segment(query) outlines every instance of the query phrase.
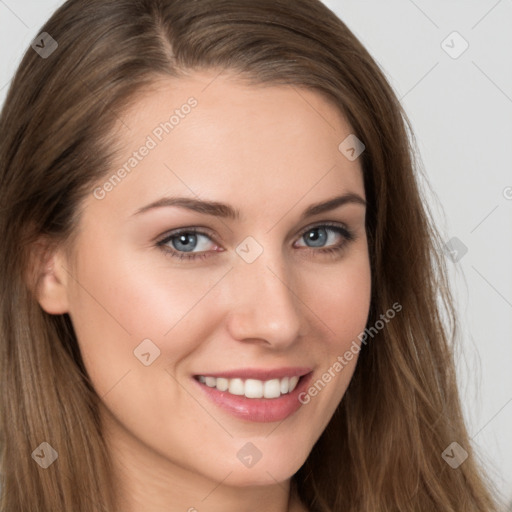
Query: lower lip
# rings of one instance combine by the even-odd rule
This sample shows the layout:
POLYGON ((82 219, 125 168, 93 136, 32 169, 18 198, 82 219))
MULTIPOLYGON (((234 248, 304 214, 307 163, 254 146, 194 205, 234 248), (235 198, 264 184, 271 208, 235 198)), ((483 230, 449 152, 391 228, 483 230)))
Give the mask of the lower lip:
POLYGON ((244 396, 230 394, 228 391, 220 391, 215 388, 210 387, 193 378, 193 380, 208 397, 219 407, 237 418, 253 422, 273 422, 282 421, 292 415, 300 408, 302 404, 299 400, 299 394, 307 388, 308 383, 311 379, 312 373, 301 377, 295 389, 291 392, 280 396, 279 398, 267 399, 262 398, 258 399, 248 398, 244 396))

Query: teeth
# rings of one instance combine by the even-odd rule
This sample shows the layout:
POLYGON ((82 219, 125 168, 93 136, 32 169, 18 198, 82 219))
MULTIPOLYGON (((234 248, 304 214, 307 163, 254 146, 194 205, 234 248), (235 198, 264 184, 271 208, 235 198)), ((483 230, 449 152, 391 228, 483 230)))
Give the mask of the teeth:
POLYGON ((205 382, 207 386, 211 387, 215 387, 216 385, 216 379, 212 377, 205 377, 205 382))
POLYGON ((236 395, 244 395, 244 384, 242 380, 238 378, 234 378, 229 380, 229 388, 228 386, 229 393, 236 395))
POLYGON ((290 378, 289 383, 289 391, 290 391, 294 390, 297 385, 299 378, 300 377, 294 376, 290 378))
POLYGON ((251 379, 243 380, 239 378, 227 379, 201 375, 197 378, 201 383, 205 384, 209 387, 215 388, 221 391, 227 391, 231 394, 242 396, 249 398, 264 398, 268 399, 277 398, 284 394, 292 392, 296 387, 299 380, 299 376, 285 377, 281 379, 274 379, 266 381, 251 379))
POLYGON ((281 394, 285 394, 289 392, 289 379, 290 378, 286 377, 280 380, 280 392, 281 394))
POLYGON ((248 398, 263 398, 263 382, 258 380, 252 379, 246 379, 244 386, 245 396, 248 398))
POLYGON ((228 390, 229 386, 229 380, 225 378, 217 378, 216 381, 216 388, 221 391, 225 391, 228 390))
MULTIPOLYGON (((263 384, 263 395, 267 398, 278 398, 281 394, 281 385, 279 379, 275 379, 267 381, 263 384)), ((287 389, 284 391, 286 392, 289 390, 287 389)))

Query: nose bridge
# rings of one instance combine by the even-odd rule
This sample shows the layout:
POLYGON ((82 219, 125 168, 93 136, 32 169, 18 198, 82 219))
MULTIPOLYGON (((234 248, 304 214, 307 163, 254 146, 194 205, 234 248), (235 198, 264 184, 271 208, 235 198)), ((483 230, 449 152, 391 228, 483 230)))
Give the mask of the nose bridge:
POLYGON ((232 296, 230 307, 230 326, 232 336, 239 340, 253 338, 264 340, 271 344, 283 346, 293 342, 299 335, 301 324, 301 312, 297 291, 294 290, 293 275, 283 256, 282 251, 266 247, 256 259, 250 263, 241 256, 236 262, 231 276, 232 296))

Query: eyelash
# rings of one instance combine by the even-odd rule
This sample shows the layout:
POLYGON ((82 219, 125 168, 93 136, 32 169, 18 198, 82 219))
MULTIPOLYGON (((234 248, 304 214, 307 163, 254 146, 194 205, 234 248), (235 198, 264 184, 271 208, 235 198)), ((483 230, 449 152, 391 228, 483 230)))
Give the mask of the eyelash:
MULTIPOLYGON (((211 256, 211 251, 207 251, 196 253, 181 252, 171 248, 166 245, 174 238, 184 234, 196 234, 205 236, 211 239, 210 235, 196 228, 184 228, 167 235, 155 244, 167 255, 180 260, 184 259, 189 260, 205 259, 211 256)), ((354 241, 356 238, 353 232, 344 227, 337 224, 327 223, 310 226, 301 233, 300 238, 309 232, 319 228, 326 228, 343 236, 344 240, 336 246, 316 249, 309 247, 308 249, 313 252, 320 252, 321 254, 334 256, 340 253, 348 243, 354 241)))

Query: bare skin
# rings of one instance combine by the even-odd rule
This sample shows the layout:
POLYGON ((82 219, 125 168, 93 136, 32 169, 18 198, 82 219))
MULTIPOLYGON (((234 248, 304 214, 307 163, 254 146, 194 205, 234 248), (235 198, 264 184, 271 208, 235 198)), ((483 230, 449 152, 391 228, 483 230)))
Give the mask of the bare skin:
POLYGON ((106 185, 107 175, 85 201, 75 246, 55 250, 39 291, 39 303, 49 314, 70 313, 86 367, 103 405, 102 416, 115 468, 122 511, 171 512, 238 512, 242 511, 297 512, 307 510, 290 492, 290 479, 302 465, 342 399, 357 363, 357 355, 313 398, 282 422, 245 421, 218 407, 204 393, 192 376, 243 368, 311 367, 314 383, 347 350, 365 327, 370 303, 371 287, 364 204, 352 200, 326 212, 300 218, 307 207, 348 193, 366 200, 360 161, 349 161, 337 147, 353 131, 335 107, 318 93, 288 86, 247 86, 228 73, 201 72, 179 80, 163 79, 123 114, 116 133, 123 148, 112 167, 112 175, 138 151, 140 162, 113 185, 106 185), (224 218, 175 206, 162 206, 135 213, 163 197, 184 197, 225 203, 240 211, 240 219, 224 218), (198 105, 181 109, 178 123, 158 140, 155 129, 193 96, 198 105), (248 441, 257 447, 262 458, 249 469, 236 455, 248 441), (134 353, 143 340, 151 340, 149 351, 159 350, 159 355, 146 367, 134 353), (236 249, 242 244, 250 256, 261 248, 261 253, 249 264, 236 249), (168 237, 180 228, 196 228, 201 234, 181 236, 168 237), (157 143, 143 158, 139 149, 150 137, 157 143), (193 260, 170 256, 174 253, 207 255, 193 260), (349 239, 326 222, 350 231, 354 239, 349 239), (339 246, 330 254, 321 251, 339 246))

